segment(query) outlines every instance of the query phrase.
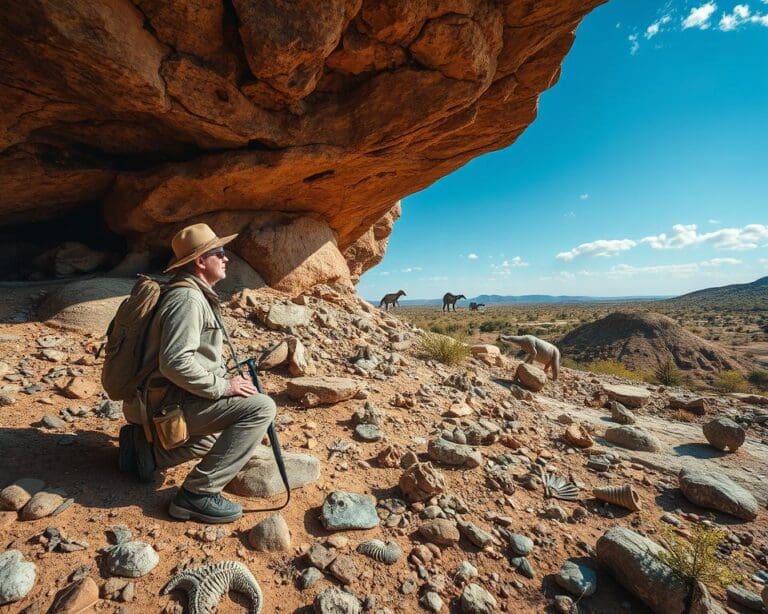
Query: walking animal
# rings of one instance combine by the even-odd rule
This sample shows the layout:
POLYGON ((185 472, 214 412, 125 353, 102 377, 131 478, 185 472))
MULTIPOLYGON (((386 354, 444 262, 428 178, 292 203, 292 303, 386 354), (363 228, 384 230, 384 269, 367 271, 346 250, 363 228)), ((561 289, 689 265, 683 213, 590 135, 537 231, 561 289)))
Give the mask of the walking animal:
POLYGON ((445 311, 447 306, 449 312, 451 310, 451 306, 453 307, 453 311, 455 311, 455 305, 458 300, 467 298, 463 294, 459 295, 455 295, 451 293, 446 293, 443 298, 443 305, 442 310, 445 311))
POLYGON ((525 361, 529 365, 535 361, 543 364, 545 372, 550 368, 553 380, 557 380, 559 372, 560 360, 560 352, 556 346, 548 342, 531 335, 514 336, 501 334, 497 340, 513 343, 522 348, 527 354, 525 361))
POLYGON ((406 293, 402 290, 400 290, 396 293, 387 294, 380 300, 379 308, 384 307, 387 312, 390 305, 394 308, 395 306, 399 306, 398 299, 402 296, 406 296, 406 293))
POLYGON ((470 311, 478 311, 480 307, 484 307, 486 305, 482 303, 470 302, 470 303, 469 307, 470 311))

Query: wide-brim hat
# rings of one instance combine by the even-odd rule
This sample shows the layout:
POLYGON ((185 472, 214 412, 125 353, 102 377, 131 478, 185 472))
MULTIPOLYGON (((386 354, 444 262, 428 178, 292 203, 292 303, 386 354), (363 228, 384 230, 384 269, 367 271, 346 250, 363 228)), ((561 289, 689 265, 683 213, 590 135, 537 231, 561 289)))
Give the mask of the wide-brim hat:
POLYGON ((175 255, 164 272, 168 272, 192 261, 207 252, 227 244, 236 238, 237 234, 222 237, 218 237, 206 223, 199 223, 183 228, 172 238, 172 249, 175 255))

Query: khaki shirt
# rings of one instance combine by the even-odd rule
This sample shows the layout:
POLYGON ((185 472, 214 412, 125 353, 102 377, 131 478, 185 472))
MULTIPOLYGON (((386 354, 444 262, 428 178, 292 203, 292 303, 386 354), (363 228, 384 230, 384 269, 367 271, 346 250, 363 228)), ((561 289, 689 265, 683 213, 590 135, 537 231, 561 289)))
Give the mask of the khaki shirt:
MULTIPOLYGON (((147 382, 154 382, 160 378, 194 395, 214 401, 231 394, 223 353, 224 331, 220 325, 219 299, 213 290, 191 274, 181 272, 174 277, 171 283, 182 280, 191 282, 195 287, 182 286, 170 289, 161 296, 160 302, 148 330, 144 354, 143 367, 156 359, 159 367, 148 378, 147 382), (214 309, 219 313, 218 321, 214 309)), ((124 403, 123 411, 128 422, 141 425, 141 408, 137 400, 124 403)))

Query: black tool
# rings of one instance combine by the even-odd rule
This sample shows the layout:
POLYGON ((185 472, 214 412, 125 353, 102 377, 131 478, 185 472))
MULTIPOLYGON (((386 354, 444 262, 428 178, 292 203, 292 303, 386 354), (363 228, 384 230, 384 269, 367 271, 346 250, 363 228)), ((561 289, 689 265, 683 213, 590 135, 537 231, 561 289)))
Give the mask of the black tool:
MULTIPOLYGON (((273 421, 268 427, 267 432, 276 463, 287 493, 287 499, 281 506, 277 507, 262 509, 244 509, 243 512, 256 512, 277 511, 286 507, 290 501, 291 493, 288 477, 274 423, 273 421)), ((258 377, 258 365, 255 358, 251 358, 237 364, 238 372, 244 364, 248 369, 251 380, 259 393, 263 393, 258 377)))

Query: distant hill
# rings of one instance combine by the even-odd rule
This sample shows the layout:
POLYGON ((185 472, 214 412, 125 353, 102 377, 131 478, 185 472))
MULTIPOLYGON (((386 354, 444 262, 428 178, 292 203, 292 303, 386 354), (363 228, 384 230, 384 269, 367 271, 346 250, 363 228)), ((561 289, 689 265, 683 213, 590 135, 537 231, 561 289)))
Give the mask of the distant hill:
POLYGON ((719 344, 701 338, 684 328, 674 320, 662 314, 650 312, 618 311, 598 320, 582 325, 565 335, 557 343, 563 355, 583 363, 607 359, 620 361, 630 369, 639 372, 652 371, 669 358, 673 359, 676 365, 700 381, 706 381, 722 370, 744 370, 744 366, 729 350, 719 344))
MULTIPOLYGON (((573 296, 562 295, 558 296, 552 295, 479 295, 457 303, 458 308, 467 307, 471 301, 487 305, 518 304, 538 304, 571 303, 621 302, 655 301, 669 297, 661 296, 631 296, 609 297, 573 296)), ((415 306, 442 305, 442 297, 433 299, 400 299, 399 303, 404 306, 408 305, 415 306)), ((378 304, 379 299, 369 301, 378 304)))
POLYGON ((694 306, 706 309, 719 309, 768 310, 768 275, 746 284, 734 284, 725 286, 709 288, 692 292, 681 296, 662 301, 667 305, 694 306))

